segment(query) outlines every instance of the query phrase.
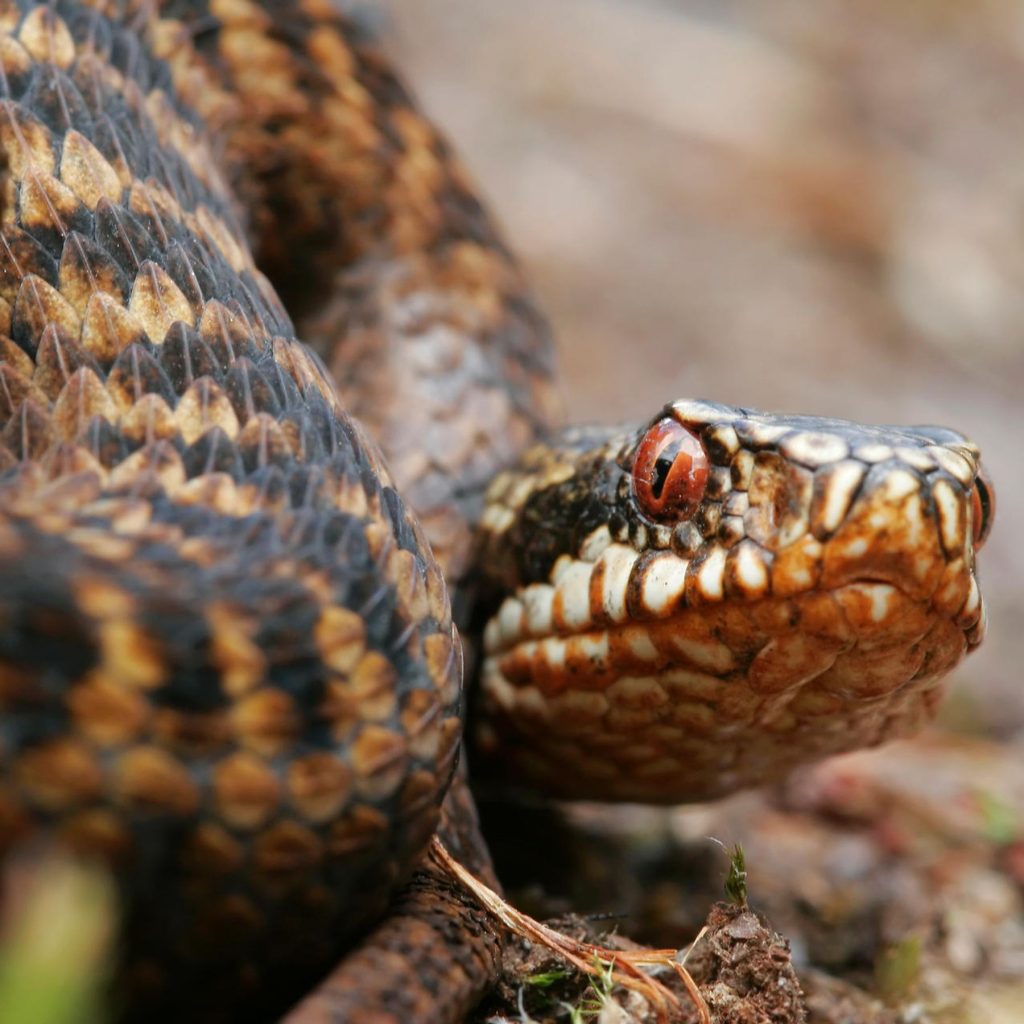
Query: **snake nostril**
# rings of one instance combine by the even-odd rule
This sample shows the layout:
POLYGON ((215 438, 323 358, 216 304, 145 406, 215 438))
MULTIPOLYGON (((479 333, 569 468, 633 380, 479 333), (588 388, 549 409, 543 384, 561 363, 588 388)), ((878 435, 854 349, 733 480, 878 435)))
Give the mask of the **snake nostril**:
POLYGON ((979 467, 978 475, 975 480, 971 494, 973 537, 975 550, 981 549, 988 537, 994 520, 996 505, 995 491, 990 478, 984 467, 979 467))
POLYGON ((634 492, 641 510, 646 516, 657 521, 686 519, 695 512, 704 494, 709 472, 709 459, 699 439, 675 420, 667 417, 650 427, 639 443, 633 462, 632 473, 634 492))

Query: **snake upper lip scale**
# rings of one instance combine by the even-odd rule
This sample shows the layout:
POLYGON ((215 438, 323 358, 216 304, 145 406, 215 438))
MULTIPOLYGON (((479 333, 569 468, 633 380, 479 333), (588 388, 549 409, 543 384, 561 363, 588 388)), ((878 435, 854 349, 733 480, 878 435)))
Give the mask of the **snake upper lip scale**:
POLYGON ((420 112, 366 31, 325 0, 169 0, 165 3, 2 0, 0 17, 0 858, 42 837, 111 868, 122 903, 116 1000, 131 1020, 263 1020, 287 1007, 338 962, 331 1012, 414 1022, 453 1020, 493 979, 496 939, 445 881, 432 887, 423 853, 436 830, 484 875, 490 867, 461 772, 463 654, 459 636, 489 600, 497 611, 484 633, 473 764, 553 794, 661 801, 702 798, 772 777, 802 761, 909 731, 935 709, 941 678, 985 629, 974 556, 990 525, 994 496, 971 442, 940 428, 871 428, 827 420, 761 414, 706 401, 675 401, 639 430, 577 429, 548 434, 557 417, 550 332, 516 265, 447 144, 420 112), (412 910, 384 911, 409 877, 412 910))

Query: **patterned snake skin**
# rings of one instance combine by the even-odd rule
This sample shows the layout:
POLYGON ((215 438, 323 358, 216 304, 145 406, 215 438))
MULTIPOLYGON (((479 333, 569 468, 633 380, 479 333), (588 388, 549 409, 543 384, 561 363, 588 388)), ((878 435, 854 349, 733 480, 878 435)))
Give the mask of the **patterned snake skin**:
POLYGON ((0 4, 0 145, 5 157, 0 272, 0 468, 0 847, 10 850, 42 824, 71 847, 114 864, 128 909, 121 997, 141 1017, 254 1012, 285 1005, 381 910, 430 837, 458 754, 461 659, 442 573, 373 445, 341 406, 334 385, 302 344, 253 251, 331 360, 352 364, 343 384, 384 439, 434 535, 437 551, 456 578, 467 551, 453 492, 470 509, 473 484, 507 461, 543 417, 549 363, 546 335, 516 273, 445 148, 354 24, 325 3, 0 4), (416 436, 416 467, 407 466, 396 433, 416 436), (428 401, 430 377, 450 364, 443 395, 428 401), (382 428, 393 402, 401 421, 382 428), (389 363, 389 345, 409 354, 389 363))
MULTIPOLYGON (((666 462, 654 484, 638 475, 648 435, 569 434, 496 480, 485 513, 484 488, 557 418, 548 330, 445 142, 420 115, 361 27, 326 0, 0 1, 0 828, 0 855, 44 835, 114 868, 125 909, 116 1003, 132 1020, 270 1020, 303 993, 381 913, 435 831, 460 747, 462 653, 447 590, 464 625, 472 607, 473 525, 482 519, 490 600, 507 600, 489 627, 478 731, 481 762, 524 783, 585 795, 681 799, 725 790, 836 748, 876 741, 911 726, 935 704, 935 683, 982 630, 973 558, 992 491, 977 481, 977 451, 956 434, 850 434, 850 425, 775 423, 732 409, 678 405, 668 414, 711 453, 699 494, 683 508, 664 500, 682 470, 666 462), (884 533, 897 509, 910 516, 913 550, 831 578, 827 539, 844 523, 884 533), (838 613, 810 611, 834 585, 862 589, 838 613), (824 673, 853 651, 863 683, 824 673), (851 705, 865 708, 849 737, 836 741, 851 705)), ((425 864, 382 925, 292 1020, 455 1020, 493 972, 496 939, 469 902, 425 864)), ((443 810, 444 841, 486 877, 470 799, 458 776, 443 810)))

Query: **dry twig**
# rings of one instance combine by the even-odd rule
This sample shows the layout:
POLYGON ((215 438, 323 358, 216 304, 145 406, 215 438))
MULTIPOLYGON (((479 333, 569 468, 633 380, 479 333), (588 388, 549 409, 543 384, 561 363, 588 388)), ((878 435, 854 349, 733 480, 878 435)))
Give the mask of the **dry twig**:
POLYGON ((643 971, 641 967, 660 966, 670 967, 682 981, 699 1015, 701 1024, 711 1024, 710 1012, 695 982, 683 965, 676 958, 676 949, 615 950, 571 938, 519 911, 469 872, 450 855, 436 835, 431 844, 430 853, 439 865, 469 890, 485 909, 500 920, 512 932, 549 949, 581 972, 589 976, 597 976, 610 967, 612 979, 618 984, 638 992, 652 1004, 660 1022, 667 1022, 669 1010, 682 1008, 678 996, 661 982, 643 971))

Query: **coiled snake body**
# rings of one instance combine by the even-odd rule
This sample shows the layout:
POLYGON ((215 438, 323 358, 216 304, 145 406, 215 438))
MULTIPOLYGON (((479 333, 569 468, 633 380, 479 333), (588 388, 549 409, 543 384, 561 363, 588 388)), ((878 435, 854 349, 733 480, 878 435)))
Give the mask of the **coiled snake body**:
MULTIPOLYGON (((421 117, 361 29, 325 0, 30 1, 0 3, 0 147, 4 155, 0 276, 0 852, 12 851, 40 833, 113 866, 125 899, 121 1004, 138 1017, 248 1019, 283 1008, 374 920, 422 854, 459 756, 462 653, 443 572, 463 622, 475 592, 500 606, 487 631, 477 729, 480 767, 559 794, 673 800, 706 796, 770 777, 800 761, 907 731, 935 706, 938 680, 981 635, 983 617, 973 559, 990 517, 992 490, 978 479, 978 450, 953 431, 877 429, 687 402, 669 406, 643 430, 565 432, 496 477, 557 418, 548 332, 512 261, 443 141, 421 117), (389 472, 360 420, 388 453, 389 472)), ((459 786, 449 816, 474 829, 459 786)))

